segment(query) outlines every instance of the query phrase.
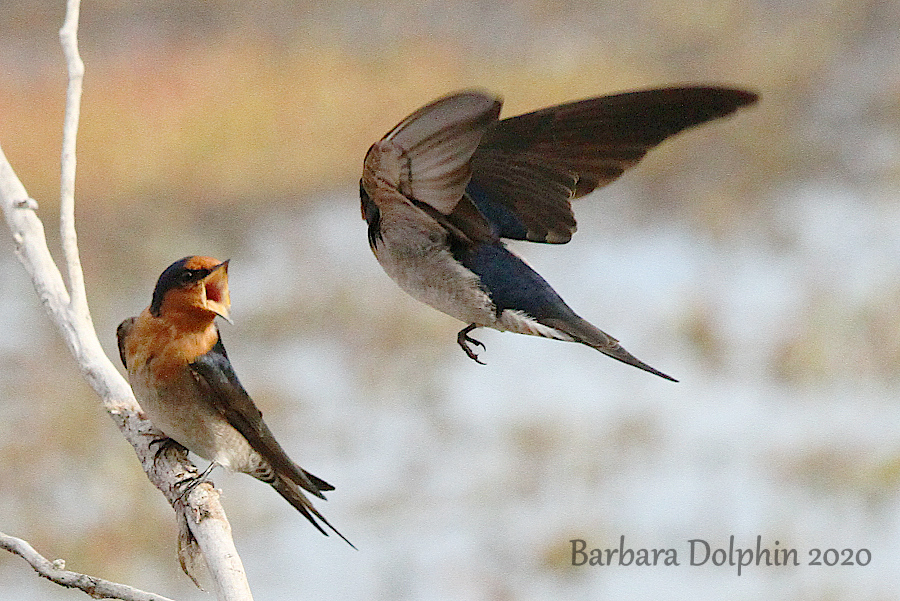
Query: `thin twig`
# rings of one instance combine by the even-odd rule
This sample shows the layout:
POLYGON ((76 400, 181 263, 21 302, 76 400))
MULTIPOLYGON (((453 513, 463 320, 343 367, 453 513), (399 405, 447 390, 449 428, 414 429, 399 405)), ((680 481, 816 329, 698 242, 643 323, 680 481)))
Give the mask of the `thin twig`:
POLYGON ((60 231, 73 312, 81 318, 90 319, 77 241, 74 213, 76 162, 76 145, 84 71, 84 64, 79 54, 77 37, 80 8, 80 0, 68 0, 65 21, 59 33, 68 71, 68 79, 61 159, 60 214, 60 231))
POLYGON ((52 562, 41 555, 27 542, 0 532, 0 547, 24 558, 39 575, 55 583, 68 588, 75 588, 81 590, 93 598, 98 599, 119 599, 125 601, 172 601, 171 599, 125 585, 71 571, 65 570, 65 562, 58 559, 52 562))

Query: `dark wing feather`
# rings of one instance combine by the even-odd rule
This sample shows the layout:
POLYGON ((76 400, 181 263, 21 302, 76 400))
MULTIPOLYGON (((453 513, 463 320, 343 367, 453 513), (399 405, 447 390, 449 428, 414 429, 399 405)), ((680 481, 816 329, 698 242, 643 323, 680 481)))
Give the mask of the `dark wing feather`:
POLYGON ((230 363, 220 338, 209 352, 199 357, 190 364, 191 370, 209 386, 211 400, 227 421, 247 439, 252 448, 258 452, 271 466, 276 472, 283 475, 308 491, 322 498, 321 490, 333 490, 333 486, 311 475, 294 463, 278 443, 262 418, 261 413, 239 381, 230 363))
POLYGON ((684 129, 728 114, 757 100, 756 94, 740 90, 715 87, 679 87, 632 92, 578 101, 544 109, 499 121, 486 132, 472 158, 472 176, 468 191, 479 208, 487 217, 498 212, 517 218, 519 222, 496 223, 501 237, 553 243, 566 243, 576 228, 570 201, 611 182, 639 161, 649 149, 684 129))

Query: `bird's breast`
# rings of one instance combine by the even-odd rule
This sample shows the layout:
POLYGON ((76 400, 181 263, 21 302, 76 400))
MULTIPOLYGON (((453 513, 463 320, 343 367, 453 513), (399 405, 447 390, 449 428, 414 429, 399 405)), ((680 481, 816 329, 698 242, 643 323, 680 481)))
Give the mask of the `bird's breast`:
POLYGON ((141 408, 156 428, 202 458, 238 471, 251 471, 259 464, 258 455, 250 446, 245 437, 232 427, 217 408, 208 386, 204 386, 189 365, 203 344, 189 336, 170 337, 158 324, 147 325, 139 321, 126 342, 127 361, 130 383, 141 408))
POLYGON ((237 471, 248 471, 255 468, 258 463, 257 455, 243 436, 231 426, 215 406, 193 373, 187 366, 179 372, 167 369, 165 379, 154 373, 152 363, 144 366, 136 364, 130 372, 132 387, 144 413, 159 430, 200 457, 237 471))
POLYGON ((384 270, 401 288, 416 299, 466 323, 493 326, 496 321, 495 308, 490 298, 480 286, 478 276, 455 259, 450 251, 449 234, 435 220, 416 214, 421 212, 411 207, 396 211, 389 207, 381 211, 381 238, 373 250, 384 270))

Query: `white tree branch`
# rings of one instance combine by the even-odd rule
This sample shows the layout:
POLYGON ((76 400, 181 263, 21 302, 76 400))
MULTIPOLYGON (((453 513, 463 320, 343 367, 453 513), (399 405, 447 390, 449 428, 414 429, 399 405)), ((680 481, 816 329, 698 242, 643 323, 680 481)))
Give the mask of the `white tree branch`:
POLYGON ((196 487, 183 499, 183 481, 198 473, 179 447, 170 447, 162 454, 156 444, 163 436, 143 416, 129 386, 104 353, 93 326, 87 304, 75 232, 74 211, 75 145, 84 68, 77 51, 77 31, 79 0, 67 0, 67 15, 60 33, 69 72, 62 160, 61 233, 69 285, 68 290, 47 246, 43 224, 36 214, 38 204, 31 199, 0 148, 0 206, 13 237, 17 257, 31 278, 39 299, 59 331, 88 383, 99 395, 105 408, 136 452, 149 479, 165 496, 175 509, 179 528, 179 556, 183 568, 197 583, 198 571, 194 567, 206 563, 218 599, 222 601, 251 601, 252 597, 240 559, 234 546, 229 525, 216 491, 208 483, 196 487))
POLYGON ((80 112, 84 65, 79 53, 77 37, 80 8, 80 0, 68 0, 65 20, 59 34, 68 69, 68 81, 61 158, 60 217, 60 233, 71 297, 70 302, 73 312, 84 318, 89 319, 89 314, 75 228, 74 211, 76 165, 76 143, 80 112))
POLYGON ((68 588, 78 588, 93 598, 100 599, 120 599, 124 601, 172 601, 171 599, 124 585, 66 570, 64 561, 58 559, 52 562, 41 555, 27 542, 0 532, 0 547, 20 556, 27 561, 39 575, 55 583, 68 588))

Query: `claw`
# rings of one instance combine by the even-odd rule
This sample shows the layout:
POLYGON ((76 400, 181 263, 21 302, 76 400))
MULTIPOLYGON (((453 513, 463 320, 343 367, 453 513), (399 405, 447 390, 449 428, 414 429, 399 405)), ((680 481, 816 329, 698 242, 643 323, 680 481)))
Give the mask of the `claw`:
POLYGON ((180 447, 180 445, 174 440, 166 436, 161 436, 163 437, 155 438, 148 443, 148 447, 156 446, 155 457, 156 458, 166 453, 171 449, 180 447))
POLYGON ((472 323, 458 333, 457 342, 469 358, 482 365, 486 364, 479 359, 477 354, 472 349, 470 345, 472 344, 479 346, 483 349, 486 349, 485 345, 481 342, 469 336, 468 333, 477 328, 477 324, 472 323))
POLYGON ((183 502, 192 491, 199 485, 206 481, 213 469, 219 465, 212 461, 209 466, 200 474, 190 476, 179 482, 178 486, 184 486, 184 488, 178 497, 179 501, 183 502))

